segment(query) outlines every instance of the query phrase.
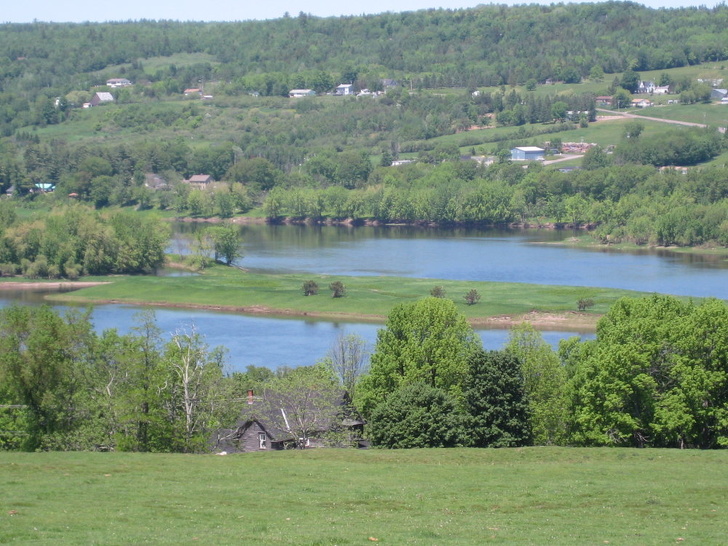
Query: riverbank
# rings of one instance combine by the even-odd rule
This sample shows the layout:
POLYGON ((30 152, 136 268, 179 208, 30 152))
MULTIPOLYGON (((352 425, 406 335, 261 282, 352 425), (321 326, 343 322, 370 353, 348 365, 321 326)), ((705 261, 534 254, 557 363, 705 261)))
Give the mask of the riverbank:
POLYGON ((28 281, 24 279, 16 281, 8 281, 0 282, 0 290, 41 290, 58 291, 75 290, 112 283, 112 281, 28 281))
POLYGON ((338 322, 366 322, 383 323, 394 306, 428 296, 435 286, 440 286, 448 298, 454 301, 459 310, 474 327, 486 329, 506 329, 525 321, 542 330, 572 331, 582 333, 593 332, 600 317, 620 297, 645 295, 628 290, 491 282, 479 282, 390 277, 354 277, 293 274, 265 273, 216 265, 195 276, 162 277, 144 276, 115 277, 103 284, 95 282, 72 292, 48 294, 45 298, 55 302, 82 304, 121 304, 141 306, 196 309, 252 315, 338 322), (346 297, 333 298, 328 286, 335 281, 342 282, 346 288, 346 297), (318 285, 318 295, 303 296, 302 283, 312 281, 318 285), (469 306, 463 297, 471 290, 477 290, 481 297, 478 303, 469 306), (581 299, 592 299, 595 305, 587 311, 578 311, 577 302, 581 299))
POLYGON ((470 222, 449 222, 445 224, 428 221, 386 222, 369 218, 339 218, 281 217, 273 219, 259 216, 237 216, 232 218, 209 217, 179 217, 169 218, 165 220, 186 223, 200 223, 211 224, 228 223, 240 225, 308 225, 358 227, 366 226, 373 227, 400 226, 407 226, 436 229, 445 227, 454 228, 508 229, 519 230, 537 230, 541 229, 556 230, 590 231, 597 227, 593 224, 574 224, 563 222, 517 222, 501 224, 470 222))
POLYGON ((532 244, 539 244, 555 246, 564 246, 594 250, 633 253, 638 253, 647 251, 660 253, 690 255, 702 257, 709 261, 728 261, 728 248, 711 245, 687 247, 652 245, 638 245, 634 243, 625 242, 619 243, 601 243, 595 240, 587 234, 570 237, 561 241, 552 241, 532 244))

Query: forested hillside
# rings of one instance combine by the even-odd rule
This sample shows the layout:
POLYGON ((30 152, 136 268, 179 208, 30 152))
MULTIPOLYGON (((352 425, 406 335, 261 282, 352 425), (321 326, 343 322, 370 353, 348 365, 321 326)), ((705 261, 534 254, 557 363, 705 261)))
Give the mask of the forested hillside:
POLYGON ((2 124, 12 123, 39 100, 106 83, 107 69, 124 70, 114 75, 161 84, 156 89, 179 92, 204 80, 226 81, 225 93, 236 94, 254 91, 268 95, 286 95, 291 88, 309 87, 325 91, 339 80, 376 90, 381 78, 395 78, 422 87, 466 87, 525 84, 529 79, 577 81, 596 67, 607 74, 628 70, 657 70, 728 58, 728 8, 655 10, 628 1, 593 4, 556 4, 549 6, 485 6, 464 10, 432 10, 356 17, 318 18, 306 15, 259 22, 205 23, 158 21, 94 24, 6 24, 0 26, 0 67, 2 124), (147 71, 143 59, 181 54, 206 54, 201 62, 180 69, 172 63, 147 71))
MULTIPOLYGON (((464 10, 436 10, 322 19, 303 14, 271 21, 215 23, 147 21, 94 24, 0 24, 0 192, 27 205, 53 206, 79 200, 98 208, 113 206, 159 209, 197 217, 255 214, 271 219, 484 224, 568 224, 595 227, 599 241, 672 245, 728 244, 728 180, 724 164, 728 108, 710 98, 721 83, 728 50, 728 7, 654 10, 630 2, 541 6, 485 6, 464 10), (613 111, 626 108, 645 72, 670 94, 655 96, 655 115, 704 127, 677 126, 598 113, 596 98, 614 100, 613 111), (561 153, 569 142, 588 144, 588 152, 562 167, 510 164, 512 146, 541 146, 549 157, 561 153), (357 96, 330 96, 341 83, 350 83, 357 96), (216 181, 204 187, 183 182, 200 173, 216 181), (317 96, 289 98, 290 89, 311 88, 317 96), (659 169, 692 167, 687 176, 659 169)), ((33 246, 28 252, 5 251, 3 259, 18 271, 21 259, 50 258, 33 246)), ((0 226, 3 248, 14 249, 10 238, 17 218, 0 226)))

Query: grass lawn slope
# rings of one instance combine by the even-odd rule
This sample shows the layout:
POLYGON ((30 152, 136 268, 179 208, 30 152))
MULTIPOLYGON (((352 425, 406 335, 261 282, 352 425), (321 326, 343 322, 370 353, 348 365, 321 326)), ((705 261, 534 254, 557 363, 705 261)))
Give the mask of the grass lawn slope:
POLYGON ((725 544, 728 528, 726 491, 728 487, 728 460, 723 451, 547 448, 490 450, 464 449, 392 451, 316 450, 276 452, 226 456, 101 453, 0 453, 0 488, 3 492, 0 515, 0 542, 32 544, 48 542, 76 544, 289 544, 294 545, 433 544, 725 544))
POLYGON ((105 278, 112 283, 87 288, 69 293, 49 296, 55 301, 86 303, 118 303, 180 307, 194 307, 250 313, 260 313, 358 321, 366 320, 383 321, 394 305, 428 296, 433 287, 442 285, 448 298, 453 299, 463 313, 474 325, 507 327, 515 321, 527 320, 544 329, 593 329, 599 314, 606 312, 609 306, 622 296, 638 294, 626 290, 503 283, 384 277, 345 277, 310 274, 274 274, 242 271, 238 269, 216 265, 199 275, 172 277, 139 276, 105 278), (346 288, 346 297, 332 298, 329 286, 334 281, 342 281, 346 288), (303 296, 302 284, 311 279, 319 285, 319 295, 303 296), (577 313, 577 301, 583 298, 593 299, 595 304, 589 313, 577 313), (466 305, 464 295, 475 288, 482 297, 476 305, 466 305))

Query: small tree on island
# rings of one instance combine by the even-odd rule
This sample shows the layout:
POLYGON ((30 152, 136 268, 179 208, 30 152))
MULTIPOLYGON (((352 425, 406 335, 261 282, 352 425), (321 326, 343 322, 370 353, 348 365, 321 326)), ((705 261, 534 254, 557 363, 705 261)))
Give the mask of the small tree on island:
POLYGON ((467 305, 472 305, 476 303, 482 298, 476 289, 471 289, 464 297, 465 301, 467 305))
POLYGON ((446 296, 446 292, 444 288, 443 287, 438 285, 438 286, 433 287, 430 293, 431 296, 437 298, 443 298, 446 296))
POLYGON ((580 311, 585 311, 590 308, 594 306, 595 304, 594 300, 590 298, 580 298, 577 303, 579 312, 580 311))
POLYGON ((344 297, 346 292, 345 285, 340 281, 334 281, 328 286, 332 292, 332 297, 337 298, 344 297))
POLYGON ((318 294, 319 287, 317 283, 313 280, 309 280, 304 282, 302 287, 304 296, 310 296, 318 294))

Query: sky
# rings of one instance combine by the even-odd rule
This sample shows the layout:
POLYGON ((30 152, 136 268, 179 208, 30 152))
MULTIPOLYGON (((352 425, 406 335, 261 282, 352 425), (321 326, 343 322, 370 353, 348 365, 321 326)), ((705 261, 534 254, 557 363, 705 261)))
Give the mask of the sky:
MULTIPOLYGON (((74 0, 67 2, 56 0, 8 0, 0 11, 0 22, 24 23, 36 20, 48 22, 123 21, 144 19, 190 21, 232 21, 272 19, 282 17, 287 11, 292 17, 302 12, 322 17, 410 11, 433 8, 455 9, 473 7, 487 2, 480 0, 364 0, 308 0, 304 2, 289 0, 117 0, 102 2, 95 0, 74 0)), ((719 1, 681 0, 644 0, 637 2, 655 8, 660 7, 715 6, 719 1)), ((537 3, 533 0, 520 1, 506 0, 493 3, 510 4, 537 3)), ((552 3, 542 0, 538 3, 552 3)))

